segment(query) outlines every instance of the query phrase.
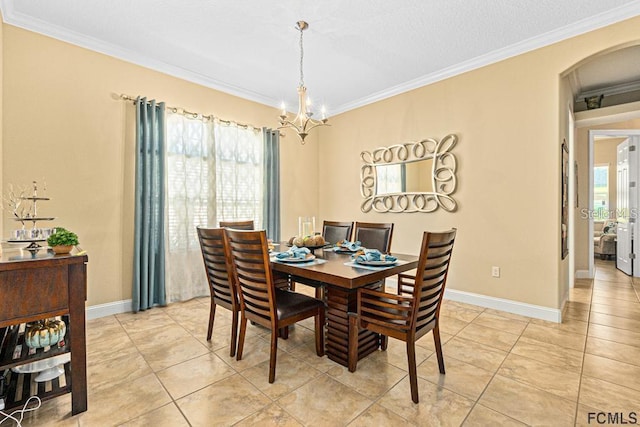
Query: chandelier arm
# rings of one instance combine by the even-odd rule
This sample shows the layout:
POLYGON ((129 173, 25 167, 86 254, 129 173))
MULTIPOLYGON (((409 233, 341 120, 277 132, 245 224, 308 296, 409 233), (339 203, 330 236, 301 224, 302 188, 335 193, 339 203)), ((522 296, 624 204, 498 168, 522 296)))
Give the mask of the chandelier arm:
POLYGON ((277 128, 280 129, 284 129, 291 128, 295 129, 297 133, 300 133, 304 131, 304 129, 302 129, 297 125, 291 121, 287 120, 281 122, 281 126, 277 128))
POLYGON ((313 125, 308 128, 306 127, 306 123, 304 131, 308 133, 309 132, 313 129, 319 126, 330 126, 329 124, 325 123, 321 122, 314 122, 313 125))

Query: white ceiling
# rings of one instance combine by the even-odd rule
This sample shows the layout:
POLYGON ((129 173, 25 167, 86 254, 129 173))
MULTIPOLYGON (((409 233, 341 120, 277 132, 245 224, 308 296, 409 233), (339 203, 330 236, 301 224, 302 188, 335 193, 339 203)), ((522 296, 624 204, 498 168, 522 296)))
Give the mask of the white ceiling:
POLYGON ((295 109, 299 67, 298 33, 294 23, 301 19, 309 22, 310 28, 304 35, 305 59, 305 82, 314 104, 325 104, 330 116, 457 74, 640 14, 640 0, 331 0, 317 1, 283 0, 272 2, 261 0, 135 0, 0 0, 0 4, 5 22, 69 42, 274 107, 285 99, 290 110, 295 109))

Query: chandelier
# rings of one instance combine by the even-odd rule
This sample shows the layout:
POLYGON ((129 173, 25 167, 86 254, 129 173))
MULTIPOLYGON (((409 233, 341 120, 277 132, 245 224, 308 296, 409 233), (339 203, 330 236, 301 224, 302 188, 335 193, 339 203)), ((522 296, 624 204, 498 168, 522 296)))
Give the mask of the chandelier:
POLYGON ((306 95, 306 88, 304 84, 303 63, 304 54, 303 45, 303 33, 310 25, 304 21, 297 21, 296 26, 300 33, 300 81, 297 89, 299 100, 298 112, 294 119, 289 120, 287 116, 287 112, 283 101, 281 107, 282 111, 280 117, 280 127, 277 129, 294 129, 298 135, 303 145, 308 132, 317 126, 328 126, 324 107, 322 107, 322 116, 320 120, 315 120, 310 117, 314 114, 308 110, 310 103, 306 95))

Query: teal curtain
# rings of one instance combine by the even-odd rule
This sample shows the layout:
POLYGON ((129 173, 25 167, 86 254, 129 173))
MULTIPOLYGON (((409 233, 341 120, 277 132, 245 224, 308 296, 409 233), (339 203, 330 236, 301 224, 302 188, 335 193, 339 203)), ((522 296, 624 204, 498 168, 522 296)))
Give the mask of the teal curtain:
POLYGON ((263 184, 264 198, 263 209, 264 227, 267 232, 267 236, 275 242, 279 242, 281 233, 280 220, 280 173, 279 150, 279 131, 266 128, 263 128, 264 148, 264 186, 263 184))
POLYGON ((135 199, 134 256, 134 270, 132 303, 134 312, 147 309, 157 305, 166 305, 164 242, 164 217, 165 195, 164 191, 165 171, 165 104, 139 97, 136 101, 136 154, 135 199))
POLYGON ((404 163, 402 163, 400 173, 401 171, 401 192, 403 192, 403 193, 407 191, 406 182, 406 164, 404 163))

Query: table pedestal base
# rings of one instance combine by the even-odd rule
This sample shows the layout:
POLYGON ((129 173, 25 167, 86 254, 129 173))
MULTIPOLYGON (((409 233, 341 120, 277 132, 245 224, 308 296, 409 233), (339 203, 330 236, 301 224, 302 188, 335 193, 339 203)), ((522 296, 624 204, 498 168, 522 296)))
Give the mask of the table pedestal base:
MULTIPOLYGON (((331 286, 326 286, 327 311, 326 309, 327 326, 326 345, 325 351, 328 358, 348 368, 348 319, 347 312, 356 312, 357 294, 356 290, 349 290, 338 288, 331 286)), ((366 330, 361 330, 358 336, 358 360, 377 350, 380 344, 379 334, 366 330)))

